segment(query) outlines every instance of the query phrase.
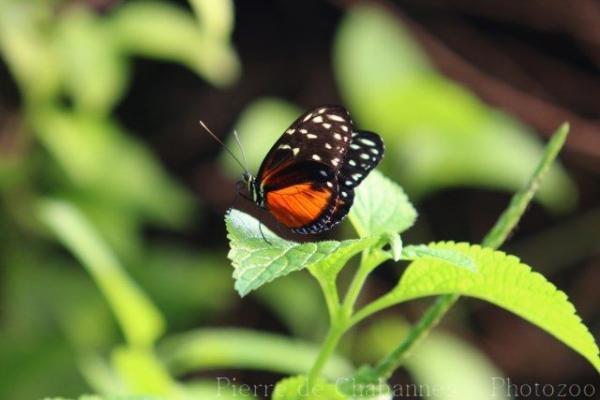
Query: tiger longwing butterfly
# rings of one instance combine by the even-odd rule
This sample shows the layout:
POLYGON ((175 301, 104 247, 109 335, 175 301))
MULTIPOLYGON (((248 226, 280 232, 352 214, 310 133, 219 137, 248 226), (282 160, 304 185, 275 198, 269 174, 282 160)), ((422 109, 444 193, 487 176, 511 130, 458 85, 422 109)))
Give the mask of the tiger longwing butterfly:
POLYGON ((343 220, 349 211, 354 199, 354 189, 382 159, 384 152, 383 140, 375 133, 355 130, 349 114, 342 106, 321 106, 300 116, 283 134, 273 146, 264 159, 255 178, 246 171, 242 177, 250 193, 252 201, 262 208, 269 210, 276 220, 294 232, 304 234, 314 234, 329 230, 343 220))

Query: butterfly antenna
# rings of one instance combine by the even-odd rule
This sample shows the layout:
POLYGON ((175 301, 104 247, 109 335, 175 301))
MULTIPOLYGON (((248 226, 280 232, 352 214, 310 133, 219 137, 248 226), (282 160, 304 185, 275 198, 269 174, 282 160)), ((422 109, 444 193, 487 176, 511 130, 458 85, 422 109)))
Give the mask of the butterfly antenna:
POLYGON ((246 172, 249 172, 248 163, 245 152, 238 134, 236 130, 235 129, 233 133, 234 135, 234 139, 235 139, 238 146, 242 155, 243 160, 246 167, 246 172))
MULTIPOLYGON (((201 119, 199 123, 213 138, 214 139, 227 151, 240 166, 244 171, 248 171, 248 170, 230 149, 212 132, 201 119)), ((244 158, 245 160, 245 155, 244 158)))

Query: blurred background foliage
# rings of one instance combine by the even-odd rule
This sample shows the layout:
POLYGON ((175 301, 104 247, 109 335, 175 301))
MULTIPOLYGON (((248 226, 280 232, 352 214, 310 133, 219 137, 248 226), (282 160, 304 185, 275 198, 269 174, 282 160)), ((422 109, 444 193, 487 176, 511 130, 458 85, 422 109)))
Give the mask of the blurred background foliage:
MULTIPOLYGON (((233 292, 222 215, 232 201, 240 169, 196 124, 201 118, 236 151, 229 131, 238 130, 253 172, 279 134, 306 108, 327 103, 346 104, 359 126, 382 134, 388 150, 381 168, 405 187, 421 212, 419 222, 404 241, 452 240, 480 241, 514 191, 523 185, 541 155, 543 139, 565 119, 573 124, 563 166, 554 167, 509 247, 569 294, 596 338, 600 331, 599 283, 600 173, 599 110, 593 94, 600 92, 598 33, 591 29, 600 8, 585 0, 575 7, 532 1, 521 8, 428 0, 391 3, 382 1, 236 2, 228 1, 0 0, 0 398, 23 399, 98 393, 106 395, 148 393, 174 398, 213 398, 217 376, 235 377, 239 382, 269 384, 286 375, 306 372, 324 332, 326 317, 318 288, 307 274, 282 278, 241 302, 233 292)), ((510 376, 513 382, 595 382, 593 368, 546 335, 507 313, 468 299, 392 379, 397 383, 418 382, 444 386, 455 383, 472 388, 460 398, 485 399, 491 376, 510 376)), ((410 321, 420 314, 427 302, 415 302, 362 327, 345 339, 339 356, 326 367, 327 377, 347 375, 353 365, 373 361, 400 340, 410 321)), ((368 295, 375 296, 391 286, 398 271, 378 271, 368 295)), ((236 206, 257 214, 251 205, 238 200, 236 206)), ((271 226, 268 215, 258 214, 271 226)))

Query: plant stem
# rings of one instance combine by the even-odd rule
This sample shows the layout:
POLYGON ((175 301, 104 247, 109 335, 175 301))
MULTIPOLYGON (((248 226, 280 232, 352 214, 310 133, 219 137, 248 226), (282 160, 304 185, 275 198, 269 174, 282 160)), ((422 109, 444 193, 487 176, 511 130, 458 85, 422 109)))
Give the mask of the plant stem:
POLYGON ((333 319, 332 317, 332 323, 329 329, 329 331, 316 360, 308 374, 307 383, 309 393, 317 378, 319 377, 324 366, 335 350, 341 338, 348 328, 347 319, 339 319, 341 318, 333 319))
POLYGON ((343 335, 351 327, 350 318, 353 312, 353 307, 370 272, 381 263, 390 257, 388 253, 378 250, 372 251, 366 250, 362 252, 359 268, 354 276, 344 300, 343 306, 340 303, 335 281, 323 278, 321 274, 313 274, 317 279, 322 288, 326 301, 330 317, 330 328, 316 360, 308 374, 307 383, 308 390, 310 391, 326 363, 333 353, 343 335))
MULTIPOLYGON (((565 141, 569 129, 568 124, 563 124, 552 137, 545 150, 542 158, 533 174, 524 188, 514 194, 509 205, 482 241, 483 246, 496 249, 501 246, 519 221, 538 188, 544 176, 557 156, 565 141)), ((379 377, 386 379, 401 365, 418 343, 422 341, 439 322, 456 302, 460 296, 456 294, 446 294, 438 297, 399 345, 376 365, 375 370, 379 377)), ((356 314, 352 320, 352 325, 374 312, 393 304, 385 296, 375 301, 356 314)))
POLYGON ((428 308, 417 324, 413 326, 410 332, 400 345, 380 361, 374 369, 378 377, 382 378, 387 380, 398 366, 402 364, 406 358, 410 355, 410 351, 422 340, 424 339, 427 333, 433 326, 437 325, 439 321, 458 299, 460 295, 452 294, 446 294, 438 297, 433 305, 428 308))
POLYGON ((360 265, 352 280, 344 299, 342 307, 347 316, 352 315, 354 306, 359 296, 368 276, 372 271, 375 268, 390 257, 387 253, 377 250, 373 251, 366 250, 362 253, 360 265))
POLYGON ((326 303, 330 320, 330 324, 333 324, 337 314, 340 307, 339 298, 336 283, 325 279, 319 275, 315 275, 318 282, 321 287, 326 303))

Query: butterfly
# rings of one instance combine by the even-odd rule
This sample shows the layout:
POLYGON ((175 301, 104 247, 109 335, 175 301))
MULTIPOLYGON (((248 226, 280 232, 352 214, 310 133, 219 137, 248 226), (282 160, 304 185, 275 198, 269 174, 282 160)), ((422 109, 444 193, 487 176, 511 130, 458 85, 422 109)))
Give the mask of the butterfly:
POLYGON ((340 106, 321 106, 303 114, 286 130, 266 155, 256 176, 252 176, 247 170, 243 175, 243 181, 250 195, 250 199, 258 206, 269 211, 277 221, 292 231, 301 234, 314 234, 329 230, 342 221, 349 211, 353 203, 355 189, 378 164, 384 155, 384 145, 380 136, 372 132, 356 130, 347 110, 340 106))

